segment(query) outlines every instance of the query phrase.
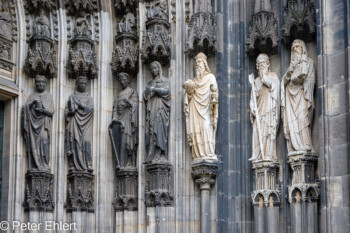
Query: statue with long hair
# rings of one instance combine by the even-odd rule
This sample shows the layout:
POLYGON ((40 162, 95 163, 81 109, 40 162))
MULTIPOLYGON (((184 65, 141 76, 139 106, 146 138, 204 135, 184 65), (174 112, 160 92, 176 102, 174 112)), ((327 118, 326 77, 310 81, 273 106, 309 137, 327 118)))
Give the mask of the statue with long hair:
POLYGON ((306 46, 302 40, 297 39, 292 43, 291 60, 289 68, 282 79, 281 92, 282 117, 284 124, 284 131, 287 141, 288 155, 300 154, 313 151, 311 133, 311 129, 314 106, 314 96, 315 76, 314 63, 312 59, 308 57, 306 46))

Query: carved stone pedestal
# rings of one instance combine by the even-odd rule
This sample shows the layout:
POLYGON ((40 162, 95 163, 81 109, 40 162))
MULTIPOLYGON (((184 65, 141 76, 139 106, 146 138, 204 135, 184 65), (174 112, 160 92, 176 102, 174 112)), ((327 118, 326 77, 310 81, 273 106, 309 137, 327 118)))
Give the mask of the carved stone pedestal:
POLYGON ((68 212, 74 211, 83 211, 94 212, 94 175, 88 172, 82 171, 73 171, 68 174, 68 185, 67 189, 68 193, 67 198, 67 202, 64 204, 68 212))
POLYGON ((170 163, 166 160, 162 161, 157 161, 153 163, 146 165, 146 169, 148 173, 147 181, 147 185, 145 195, 145 202, 147 207, 164 206, 168 206, 172 205, 173 201, 173 196, 171 191, 172 189, 172 182, 171 173, 172 167, 170 163))
POLYGON ((192 166, 191 164, 192 170, 192 178, 194 179, 195 183, 199 184, 200 189, 201 209, 201 221, 200 225, 201 233, 211 233, 210 204, 210 194, 211 186, 215 184, 217 172, 218 172, 218 160, 199 160, 197 161, 193 161, 192 166))
POLYGON ((257 160, 252 163, 252 168, 255 174, 255 178, 256 178, 254 190, 251 195, 254 208, 254 227, 256 233, 279 233, 279 214, 280 194, 280 189, 277 184, 277 172, 280 164, 276 161, 257 160))
POLYGON ((52 196, 53 192, 52 184, 53 180, 53 175, 48 171, 43 171, 29 170, 26 175, 26 192, 24 205, 27 210, 32 211, 38 210, 43 211, 53 211, 54 207, 54 204, 52 196))
POLYGON ((127 210, 132 211, 137 210, 138 206, 138 173, 136 168, 132 167, 131 168, 125 167, 127 168, 122 168, 116 172, 117 181, 115 198, 113 202, 116 211, 120 211, 127 210))
POLYGON ((318 223, 317 218, 318 214, 317 209, 317 201, 319 197, 319 185, 315 177, 315 169, 318 158, 316 154, 312 152, 290 155, 289 154, 288 160, 293 172, 292 181, 292 185, 288 187, 288 197, 291 207, 291 232, 294 233, 308 232, 309 233, 318 233, 318 223))

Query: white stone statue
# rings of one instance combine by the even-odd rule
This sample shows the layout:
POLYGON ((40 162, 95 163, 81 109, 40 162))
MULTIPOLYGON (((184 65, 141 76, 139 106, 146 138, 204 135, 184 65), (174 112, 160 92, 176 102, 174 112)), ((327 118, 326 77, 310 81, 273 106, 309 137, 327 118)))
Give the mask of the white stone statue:
POLYGON ((192 80, 187 80, 183 85, 183 87, 186 91, 184 101, 185 113, 186 119, 187 139, 192 149, 192 153, 193 159, 212 159, 217 160, 217 156, 215 154, 215 135, 217 126, 218 112, 218 89, 215 76, 210 71, 207 62, 205 54, 200 53, 195 57, 196 61, 196 77, 192 80))
POLYGON ((279 121, 280 95, 280 82, 276 73, 272 72, 271 73, 269 59, 266 54, 261 54, 257 57, 256 64, 259 76, 254 81, 254 75, 252 74, 248 77, 252 87, 250 103, 251 116, 251 120, 253 127, 252 150, 252 156, 249 160, 253 161, 264 160, 277 160, 276 151, 276 138, 279 121))
POLYGON ((311 133, 312 116, 314 107, 314 102, 313 97, 315 81, 315 73, 313 60, 308 57, 307 50, 304 42, 297 39, 292 43, 291 62, 289 67, 282 79, 281 89, 282 111, 282 117, 284 124, 284 131, 287 141, 288 155, 302 154, 308 152, 313 152, 311 133))

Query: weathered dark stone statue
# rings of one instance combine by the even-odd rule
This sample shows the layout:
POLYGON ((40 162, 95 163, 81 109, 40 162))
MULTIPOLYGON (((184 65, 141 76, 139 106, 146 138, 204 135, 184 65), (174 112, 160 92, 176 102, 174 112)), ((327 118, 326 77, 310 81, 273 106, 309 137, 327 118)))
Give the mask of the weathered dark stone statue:
POLYGON ((112 144, 114 152, 117 162, 117 167, 135 167, 136 165, 137 146, 138 140, 138 93, 129 86, 130 80, 130 76, 126 73, 119 73, 117 77, 122 87, 122 91, 118 95, 114 101, 113 107, 112 122, 109 129, 111 137, 112 144))
POLYGON ((50 144, 51 122, 54 111, 53 99, 51 95, 45 91, 47 82, 46 76, 37 75, 35 79, 35 84, 36 88, 35 92, 30 95, 23 108, 22 129, 24 139, 26 143, 26 147, 29 163, 29 170, 48 171, 50 170, 49 161, 50 163, 50 144))
POLYGON ((162 75, 162 68, 159 62, 156 61, 151 63, 151 70, 153 78, 147 85, 143 95, 147 107, 146 114, 146 134, 147 156, 146 162, 151 163, 158 160, 167 160, 168 156, 168 136, 169 126, 170 104, 170 93, 169 80, 162 75))
POLYGON ((40 10, 40 15, 36 18, 34 23, 35 29, 35 34, 39 36, 43 36, 51 38, 50 37, 50 23, 49 19, 45 14, 45 10, 43 9, 40 10))
POLYGON ((88 80, 85 76, 79 76, 76 81, 76 89, 75 93, 70 96, 66 107, 65 114, 67 123, 66 134, 66 147, 69 163, 69 169, 72 171, 86 171, 91 172, 93 171, 92 164, 92 153, 91 149, 92 139, 92 124, 94 108, 93 104, 93 100, 91 96, 86 92, 86 88, 88 80))

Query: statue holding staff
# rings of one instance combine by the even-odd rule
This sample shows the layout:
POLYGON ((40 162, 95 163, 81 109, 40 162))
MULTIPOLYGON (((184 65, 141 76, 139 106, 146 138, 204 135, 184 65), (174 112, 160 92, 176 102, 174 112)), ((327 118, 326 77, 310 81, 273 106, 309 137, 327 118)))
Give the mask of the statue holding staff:
POLYGON ((276 139, 279 122, 280 92, 280 82, 276 73, 272 72, 271 73, 269 59, 266 54, 261 54, 257 57, 256 64, 259 76, 254 80, 253 74, 249 75, 249 80, 252 86, 250 103, 251 117, 251 121, 253 126, 252 149, 252 156, 249 160, 253 161, 262 160, 277 160, 276 151, 276 139))

